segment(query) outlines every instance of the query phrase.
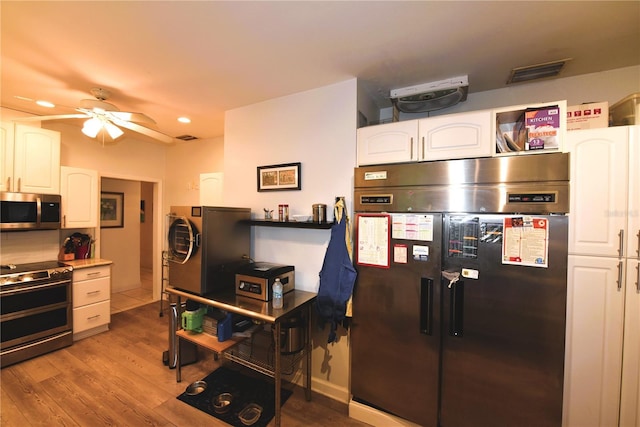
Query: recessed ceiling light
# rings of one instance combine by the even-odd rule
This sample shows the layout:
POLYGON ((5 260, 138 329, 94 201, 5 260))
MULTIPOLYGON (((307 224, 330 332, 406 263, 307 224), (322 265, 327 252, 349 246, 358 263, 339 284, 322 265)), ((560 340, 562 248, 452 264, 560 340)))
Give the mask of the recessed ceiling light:
POLYGON ((185 117, 179 117, 178 120, 179 122, 184 123, 189 123, 192 121, 189 118, 185 117))
POLYGON ((35 102, 37 105, 48 108, 54 108, 55 106, 55 104, 51 103, 52 102, 41 100, 39 100, 35 102))

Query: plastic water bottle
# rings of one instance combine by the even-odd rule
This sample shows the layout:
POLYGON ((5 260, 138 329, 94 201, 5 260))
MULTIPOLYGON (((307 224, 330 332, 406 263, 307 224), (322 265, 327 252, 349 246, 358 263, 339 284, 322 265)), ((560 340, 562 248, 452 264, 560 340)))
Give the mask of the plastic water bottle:
POLYGON ((273 294, 273 298, 272 305, 273 303, 273 308, 280 309, 283 307, 283 287, 281 282, 279 278, 276 278, 274 283, 272 287, 273 294))

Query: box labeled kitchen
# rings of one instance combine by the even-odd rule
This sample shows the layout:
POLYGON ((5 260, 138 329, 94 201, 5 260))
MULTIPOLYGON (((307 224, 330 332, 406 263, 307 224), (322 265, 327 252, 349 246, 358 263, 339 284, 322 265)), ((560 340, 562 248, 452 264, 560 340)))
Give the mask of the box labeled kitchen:
POLYGON ((492 132, 496 139, 494 156, 502 156, 538 154, 550 152, 563 152, 564 136, 567 124, 567 106, 566 99, 543 103, 504 107, 493 110, 493 117, 492 132))
POLYGON ((557 105, 549 107, 539 108, 525 111, 525 122, 527 133, 527 139, 525 145, 525 151, 540 150, 559 150, 560 114, 560 110, 557 105))
POLYGON ((600 102, 598 103, 587 103, 568 107, 567 112, 567 130, 577 130, 599 128, 604 128, 609 126, 609 109, 608 102, 600 102))

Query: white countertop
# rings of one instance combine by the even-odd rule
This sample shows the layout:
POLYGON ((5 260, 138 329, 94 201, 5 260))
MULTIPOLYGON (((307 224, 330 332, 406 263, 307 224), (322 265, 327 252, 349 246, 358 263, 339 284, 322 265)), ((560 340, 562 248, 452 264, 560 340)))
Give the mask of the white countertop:
POLYGON ((74 260, 62 261, 63 263, 71 266, 75 269, 79 269, 92 267, 112 264, 112 261, 110 260, 95 258, 90 258, 88 259, 78 259, 74 260))

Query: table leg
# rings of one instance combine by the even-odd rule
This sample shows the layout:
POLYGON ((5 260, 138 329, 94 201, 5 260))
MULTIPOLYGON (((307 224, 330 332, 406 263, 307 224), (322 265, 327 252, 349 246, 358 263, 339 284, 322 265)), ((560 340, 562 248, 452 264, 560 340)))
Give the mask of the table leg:
POLYGON ((311 401, 311 353, 312 349, 311 342, 311 338, 312 328, 311 323, 312 305, 307 303, 307 311, 306 316, 307 322, 306 341, 305 346, 306 368, 306 372, 305 379, 306 377, 305 397, 307 401, 311 401))
POLYGON ((275 393, 275 427, 279 427, 281 422, 281 350, 280 352, 281 344, 280 345, 281 337, 281 321, 276 321, 274 325, 275 329, 274 334, 274 345, 275 349, 274 360, 274 371, 275 393))

